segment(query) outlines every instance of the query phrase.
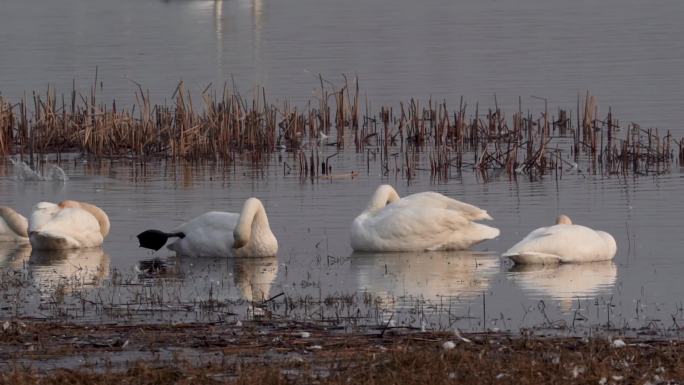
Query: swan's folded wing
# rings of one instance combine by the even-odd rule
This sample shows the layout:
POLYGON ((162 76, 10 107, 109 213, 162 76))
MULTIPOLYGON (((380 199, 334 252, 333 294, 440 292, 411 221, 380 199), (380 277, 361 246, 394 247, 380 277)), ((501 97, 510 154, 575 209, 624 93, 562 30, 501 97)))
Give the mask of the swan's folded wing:
POLYGON ((29 218, 29 232, 38 231, 47 225, 53 218, 53 217, 59 213, 60 209, 56 204, 49 202, 39 202, 34 206, 30 217, 29 218))
POLYGON ((590 258, 598 252, 602 252, 605 248, 605 243, 595 231, 589 228, 578 225, 553 225, 555 226, 546 227, 535 230, 521 241, 506 252, 502 256, 508 256, 526 253, 533 253, 554 255, 562 261, 571 261, 583 258, 590 258))
POLYGON ((523 252, 527 252, 531 251, 535 252, 548 251, 551 247, 553 243, 553 238, 554 232, 549 230, 552 227, 543 227, 534 230, 504 253, 501 255, 505 257, 515 256, 523 252))
POLYGON ((467 225, 471 222, 466 218, 453 211, 442 208, 410 206, 412 207, 400 207, 392 208, 389 206, 376 216, 372 222, 372 228, 377 236, 382 239, 404 239, 409 241, 413 238, 418 238, 425 241, 432 240, 439 240, 443 239, 445 234, 450 234, 467 225))
POLYGON ((49 215, 45 213, 37 215, 37 219, 34 227, 33 222, 31 227, 32 231, 37 231, 44 232, 56 235, 58 234, 77 237, 90 232, 100 232, 99 223, 95 217, 85 210, 78 208, 65 208, 49 215))
POLYGON ((435 192, 422 192, 407 196, 394 203, 400 203, 405 206, 416 206, 426 208, 442 208, 457 212, 466 219, 472 221, 486 219, 492 219, 486 211, 476 206, 456 200, 435 192))

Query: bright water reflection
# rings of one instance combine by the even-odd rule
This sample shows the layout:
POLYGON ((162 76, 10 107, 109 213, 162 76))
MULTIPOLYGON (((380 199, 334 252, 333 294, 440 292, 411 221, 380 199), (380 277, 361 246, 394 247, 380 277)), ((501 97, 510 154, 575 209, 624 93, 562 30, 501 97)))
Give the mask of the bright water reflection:
POLYGON ((31 254, 31 248, 29 244, 27 243, 0 242, 0 267, 6 268, 17 269, 24 267, 25 264, 31 254))
POLYGON ((396 296, 420 297, 434 301, 442 297, 452 297, 465 302, 477 296, 481 296, 483 291, 488 289, 490 281, 499 271, 499 255, 466 251, 447 252, 443 251, 429 252, 381 253, 354 253, 351 257, 350 275, 358 280, 357 290, 366 291, 380 297, 396 296))
POLYGON ((563 310, 570 310, 572 301, 576 299, 591 299, 602 294, 610 294, 617 279, 618 273, 617 266, 611 261, 578 264, 544 265, 516 265, 509 270, 508 278, 519 286, 526 292, 541 297, 547 296, 561 301, 563 310))
POLYGON ((242 299, 249 302, 261 302, 270 298, 271 286, 276 278, 278 271, 277 257, 257 258, 192 258, 178 257, 173 259, 183 279, 189 282, 193 282, 197 293, 205 294, 211 291, 215 293, 213 297, 220 300, 227 299, 242 299))
POLYGON ((100 286, 105 278, 109 278, 110 272, 110 258, 100 247, 92 248, 57 250, 32 250, 29 259, 29 271, 36 284, 42 289, 48 291, 60 286, 70 286, 76 288, 100 286))

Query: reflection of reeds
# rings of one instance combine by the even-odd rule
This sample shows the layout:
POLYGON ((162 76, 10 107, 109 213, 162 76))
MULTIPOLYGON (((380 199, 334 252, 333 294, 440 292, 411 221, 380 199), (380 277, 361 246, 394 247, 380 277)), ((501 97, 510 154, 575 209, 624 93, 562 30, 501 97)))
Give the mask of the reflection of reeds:
MULTIPOLYGON (((135 93, 136 102, 130 109, 122 108, 114 101, 109 105, 96 100, 97 78, 88 98, 78 94, 74 87, 69 95, 59 97, 51 86, 44 95, 33 93, 31 102, 24 98, 14 105, 0 98, 0 155, 17 154, 32 160, 34 154, 80 151, 97 158, 126 155, 144 159, 163 157, 184 159, 233 161, 238 154, 248 154, 255 165, 265 164, 262 158, 282 146, 294 153, 302 176, 315 177, 327 170, 326 157, 319 153, 324 135, 334 135, 327 144, 343 148, 346 139, 351 138, 357 152, 368 156, 379 160, 383 174, 400 173, 410 179, 419 170, 429 170, 433 177, 445 179, 453 172, 473 170, 484 175, 493 170, 502 170, 511 177, 521 173, 540 175, 558 171, 564 163, 575 165, 581 161, 588 161, 580 169, 596 173, 642 173, 667 171, 674 157, 673 140, 669 132, 664 134, 655 129, 642 129, 634 123, 624 128, 609 109, 606 118, 601 121, 596 99, 588 93, 577 100, 576 123, 571 122, 574 113, 561 109, 552 117, 545 102, 544 111, 537 115, 523 111, 521 100, 518 109, 509 120, 499 107, 485 111, 477 103, 472 111, 462 99, 456 111, 450 110, 446 102, 410 100, 400 104, 398 109, 382 105, 376 116, 366 100, 365 113, 361 116, 358 80, 349 81, 345 76, 343 85, 339 87, 320 77, 321 88, 317 103, 295 106, 286 101, 279 105, 269 103, 264 89, 258 89, 250 100, 233 88, 225 87, 218 92, 210 86, 202 91, 200 109, 181 81, 176 88, 170 105, 154 105, 141 85, 135 93)), ((681 160, 682 145, 676 142, 681 160)))

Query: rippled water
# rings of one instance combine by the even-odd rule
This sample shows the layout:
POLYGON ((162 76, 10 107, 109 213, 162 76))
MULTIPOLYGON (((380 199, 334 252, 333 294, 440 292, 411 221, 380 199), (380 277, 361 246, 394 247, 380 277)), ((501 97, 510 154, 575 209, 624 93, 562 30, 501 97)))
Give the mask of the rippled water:
POLYGON ((270 96, 298 101, 306 100, 319 85, 318 73, 340 85, 342 73, 359 76, 362 90, 374 105, 396 103, 411 97, 445 99, 454 106, 462 95, 472 104, 478 101, 490 107, 496 100, 506 111, 517 110, 519 95, 525 105, 537 109, 544 104, 531 95, 548 98, 550 107, 574 108, 577 94, 591 90, 605 113, 609 104, 620 120, 682 131, 684 88, 684 6, 679 0, 640 1, 608 0, 601 1, 529 0, 514 1, 480 0, 453 1, 363 0, 165 0, 90 0, 36 1, 4 0, 0 14, 0 93, 15 99, 34 90, 44 90, 49 82, 67 94, 75 78, 80 91, 88 95, 98 67, 98 79, 105 85, 99 99, 106 101, 117 98, 122 106, 134 101, 135 81, 150 89, 153 100, 159 104, 170 98, 179 80, 198 92, 212 82, 220 88, 225 81, 234 82, 247 95, 254 86, 265 86, 270 96))
MULTIPOLYGON (((191 320, 254 316, 246 301, 258 302, 285 293, 270 302, 270 311, 279 316, 316 320, 332 317, 364 317, 363 323, 480 330, 484 327, 517 330, 521 327, 573 325, 587 329, 594 326, 670 328, 683 320, 680 277, 684 272, 677 229, 684 204, 676 193, 684 186, 680 172, 652 177, 595 176, 565 172, 562 179, 511 180, 503 174, 484 183, 474 174, 466 173, 439 185, 421 174, 409 184, 402 177, 382 177, 379 162, 353 179, 313 180, 283 173, 281 162, 292 162, 288 153, 273 156, 270 166, 258 173, 247 165, 228 167, 160 162, 141 167, 137 162, 121 161, 93 164, 78 160, 63 163, 69 182, 31 182, 14 180, 9 164, 0 184, 0 201, 27 214, 34 203, 41 200, 79 199, 96 203, 109 214, 113 228, 101 251, 70 251, 56 255, 33 253, 27 249, 3 250, 2 264, 22 272, 42 294, 40 301, 30 296, 19 312, 32 316, 55 316, 55 293, 69 298, 70 286, 91 301, 104 303, 104 311, 82 315, 89 319, 191 320), (481 244, 473 252, 434 252, 382 254, 353 254, 349 244, 349 226, 379 183, 393 183, 401 195, 431 189, 485 208, 495 218, 493 225, 501 229, 501 237, 481 244), (210 210, 238 211, 245 197, 258 196, 263 200, 280 247, 277 258, 242 260, 174 258, 167 249, 153 254, 137 247, 136 233, 149 228, 170 229, 182 221, 210 210), (550 267, 515 267, 498 255, 535 228, 550 224, 558 213, 569 213, 575 222, 612 232, 620 248, 614 262, 550 267), (228 308, 206 310, 215 301, 231 303, 228 308)), ((365 158, 356 154, 342 154, 333 165, 340 173, 367 168, 365 158)), ((68 314, 79 317, 80 307, 74 306, 68 314)))

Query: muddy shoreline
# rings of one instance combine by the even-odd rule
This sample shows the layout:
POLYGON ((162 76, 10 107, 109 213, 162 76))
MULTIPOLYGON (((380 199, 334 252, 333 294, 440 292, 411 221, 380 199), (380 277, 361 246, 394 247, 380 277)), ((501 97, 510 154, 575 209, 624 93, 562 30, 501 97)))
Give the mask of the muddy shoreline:
POLYGON ((83 384, 135 383, 140 384, 173 383, 330 383, 448 383, 640 383, 681 383, 684 379, 684 342, 679 336, 668 339, 623 338, 619 336, 573 337, 550 337, 528 334, 434 332, 400 328, 345 331, 308 323, 249 321, 234 323, 148 324, 78 324, 29 320, 8 320, 0 323, 0 384, 60 383, 83 384))

